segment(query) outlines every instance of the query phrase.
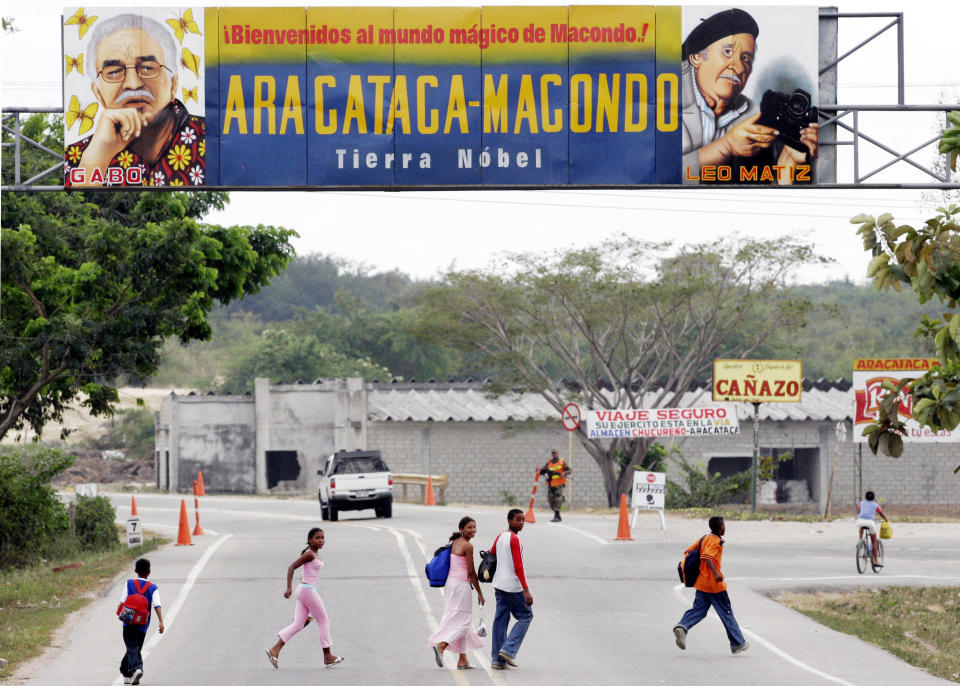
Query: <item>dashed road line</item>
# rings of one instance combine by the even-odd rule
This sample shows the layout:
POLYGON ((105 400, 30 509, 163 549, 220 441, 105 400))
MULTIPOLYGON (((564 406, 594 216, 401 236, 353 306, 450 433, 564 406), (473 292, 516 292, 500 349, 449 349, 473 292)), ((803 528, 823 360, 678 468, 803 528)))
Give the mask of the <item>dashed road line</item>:
POLYGON ((601 538, 600 537, 581 529, 564 524, 558 523, 554 523, 554 526, 573 531, 589 538, 603 545, 609 545, 611 542, 601 538))

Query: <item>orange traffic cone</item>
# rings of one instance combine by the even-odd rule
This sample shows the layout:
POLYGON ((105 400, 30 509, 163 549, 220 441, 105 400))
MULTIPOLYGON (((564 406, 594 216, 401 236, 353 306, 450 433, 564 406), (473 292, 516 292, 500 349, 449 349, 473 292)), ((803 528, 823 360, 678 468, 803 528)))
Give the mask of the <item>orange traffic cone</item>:
POLYGON ((198 475, 198 487, 200 496, 205 496, 206 494, 203 476, 203 472, 199 470, 198 475))
POLYGON ((533 485, 532 492, 528 509, 524 516, 525 523, 535 523, 536 520, 533 508, 536 492, 537 494, 537 484, 540 474, 539 469, 535 473, 535 480, 533 485))
POLYGON ((432 480, 432 476, 428 474, 428 480, 426 489, 425 506, 435 506, 436 504, 432 480))
POLYGON ((137 507, 135 500, 135 497, 131 496, 131 510, 130 515, 133 516, 138 516, 138 512, 137 507))
POLYGON ((196 536, 200 535, 204 535, 205 533, 199 522, 199 515, 198 500, 195 494, 195 511, 196 525, 192 533, 192 535, 196 536))
POLYGON ((181 498, 181 505, 180 512, 178 536, 176 545, 193 545, 190 530, 185 500, 181 498))
POLYGON ((621 494, 618 530, 615 540, 632 540, 628 518, 628 512, 626 494, 621 494))

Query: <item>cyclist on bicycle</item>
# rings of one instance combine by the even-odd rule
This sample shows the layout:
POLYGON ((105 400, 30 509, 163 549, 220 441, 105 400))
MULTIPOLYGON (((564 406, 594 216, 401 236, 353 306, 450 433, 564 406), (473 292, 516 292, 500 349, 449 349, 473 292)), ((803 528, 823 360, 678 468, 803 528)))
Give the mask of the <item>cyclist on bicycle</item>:
POLYGON ((876 515, 878 515, 885 521, 889 521, 883 512, 879 504, 875 500, 875 494, 871 491, 866 491, 864 500, 860 502, 858 509, 857 525, 859 534, 859 538, 862 538, 865 530, 869 533, 872 545, 873 566, 877 567, 883 567, 878 561, 877 528, 875 522, 876 515))

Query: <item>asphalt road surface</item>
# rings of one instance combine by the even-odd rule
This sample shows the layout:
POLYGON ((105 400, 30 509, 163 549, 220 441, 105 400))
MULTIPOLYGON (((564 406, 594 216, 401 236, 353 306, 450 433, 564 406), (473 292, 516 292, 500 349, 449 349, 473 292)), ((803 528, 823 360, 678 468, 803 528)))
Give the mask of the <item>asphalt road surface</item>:
MULTIPOLYGON (((340 523, 321 522, 315 500, 209 496, 200 499, 200 521, 207 533, 188 547, 170 545, 150 555, 163 601, 166 632, 160 636, 153 621, 145 646, 145 685, 227 684, 237 686, 325 684, 528 685, 605 684, 745 686, 823 684, 897 686, 945 683, 860 640, 828 629, 766 597, 778 589, 874 588, 887 584, 960 584, 957 524, 900 524, 887 546, 886 567, 878 574, 857 575, 854 560, 854 522, 813 523, 728 522, 724 562, 733 608, 752 648, 733 657, 719 621, 712 614, 690 632, 686 652, 676 648, 671 628, 690 605, 693 591, 679 586, 675 568, 682 550, 707 530, 704 522, 669 517, 664 531, 655 515, 642 513, 633 530, 633 541, 615 542, 616 518, 609 515, 568 514, 561 524, 550 523, 545 510, 521 532, 528 580, 534 599, 534 619, 513 669, 492 672, 487 650, 469 655, 477 671, 456 671, 454 656, 447 656, 445 670, 438 669, 426 641, 442 614, 442 590, 428 587, 423 570, 428 554, 444 543, 463 514, 478 520, 477 547, 487 548, 504 527, 507 508, 395 505, 393 519, 374 519, 371 511, 342 514, 340 523), (324 526, 326 537, 319 590, 331 620, 334 652, 346 661, 325 670, 315 626, 307 627, 282 650, 279 670, 272 669, 263 652, 292 618, 295 601, 283 599, 286 567, 299 555, 311 526, 324 526)), ((123 576, 109 581, 92 605, 70 617, 44 656, 20 668, 10 684, 120 686, 118 664, 124 649, 115 612, 123 576)), ((175 537, 180 496, 143 494, 136 497, 143 526, 175 537)), ((112 496, 121 520, 129 514, 130 496, 112 496)), ((493 619, 493 589, 485 584, 487 628, 493 619)))

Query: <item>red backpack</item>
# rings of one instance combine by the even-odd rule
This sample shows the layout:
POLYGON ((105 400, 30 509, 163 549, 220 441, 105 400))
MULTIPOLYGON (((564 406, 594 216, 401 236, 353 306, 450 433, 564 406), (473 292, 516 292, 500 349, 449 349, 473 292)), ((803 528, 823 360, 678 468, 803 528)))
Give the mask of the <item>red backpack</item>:
POLYGON ((151 585, 149 581, 141 581, 138 579, 133 581, 134 586, 136 593, 128 596, 123 602, 118 605, 117 611, 117 615, 120 621, 126 624, 131 624, 141 626, 148 624, 150 613, 150 603, 146 595, 151 585))

